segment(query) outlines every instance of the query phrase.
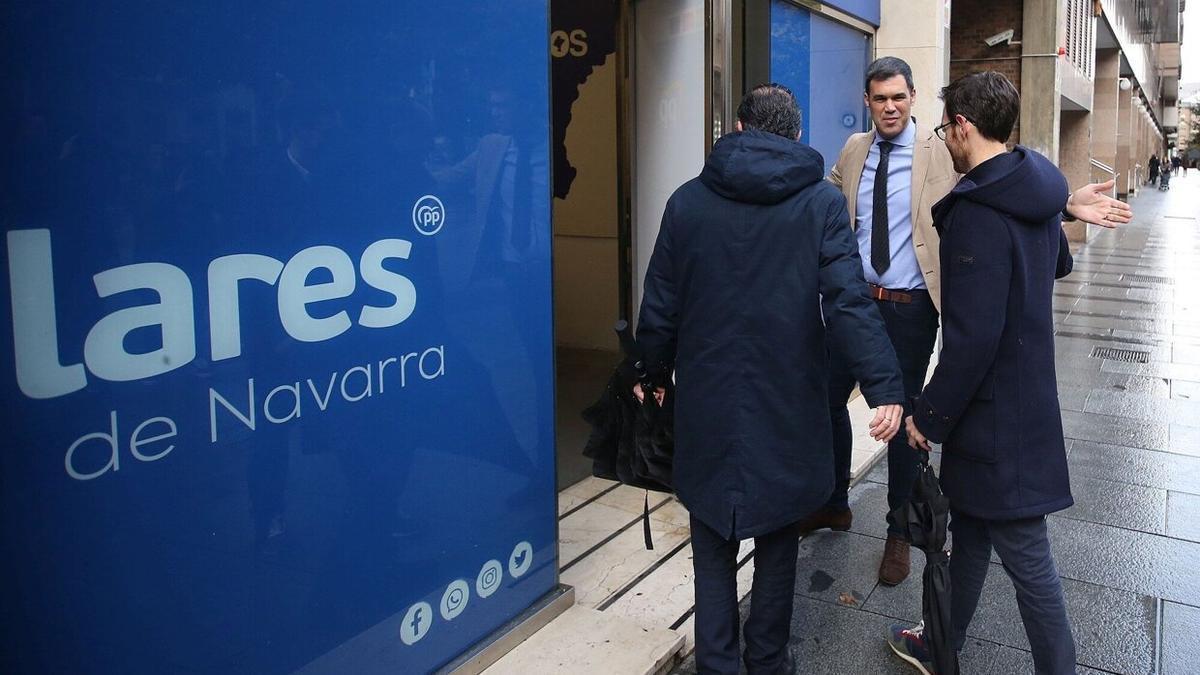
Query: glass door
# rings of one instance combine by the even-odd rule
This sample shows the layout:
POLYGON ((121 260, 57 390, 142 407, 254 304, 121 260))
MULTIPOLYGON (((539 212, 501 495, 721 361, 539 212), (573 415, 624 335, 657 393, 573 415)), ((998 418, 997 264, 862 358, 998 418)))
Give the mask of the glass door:
POLYGON ((631 7, 632 36, 629 51, 632 133, 629 140, 631 179, 631 241, 634 313, 640 302, 645 271, 656 239, 666 202, 676 188, 699 174, 712 141, 725 131, 729 105, 729 0, 636 0, 631 7))

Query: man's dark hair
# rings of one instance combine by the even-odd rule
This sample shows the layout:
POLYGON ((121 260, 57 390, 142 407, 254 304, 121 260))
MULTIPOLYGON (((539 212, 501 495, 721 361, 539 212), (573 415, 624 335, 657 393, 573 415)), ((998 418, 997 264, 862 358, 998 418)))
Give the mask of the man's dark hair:
POLYGON ((959 114, 974 124, 985 138, 1005 143, 1009 137, 1020 113, 1020 96, 1014 85, 1002 74, 993 70, 964 76, 941 90, 940 98, 944 101, 946 118, 952 120, 959 114))
POLYGON ((909 91, 915 91, 911 67, 903 60, 896 57, 886 56, 877 59, 869 65, 865 76, 864 91, 870 93, 870 82, 879 82, 887 80, 899 75, 904 76, 909 91))
POLYGON ((745 128, 751 128, 779 135, 790 140, 796 140, 801 130, 801 113, 797 102, 791 90, 781 84, 769 83, 754 87, 744 96, 737 110, 737 118, 745 128))

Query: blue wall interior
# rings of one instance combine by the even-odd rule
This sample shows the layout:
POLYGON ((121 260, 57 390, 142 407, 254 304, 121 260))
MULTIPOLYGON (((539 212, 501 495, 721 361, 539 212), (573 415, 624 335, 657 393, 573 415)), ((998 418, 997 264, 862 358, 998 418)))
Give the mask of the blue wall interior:
POLYGON ((880 25, 881 10, 880 5, 880 0, 828 0, 823 4, 840 9, 844 11, 876 26, 880 25))
POLYGON ((810 12, 783 0, 773 0, 771 8, 770 72, 771 80, 785 85, 793 91, 802 112, 802 140, 807 143, 812 142, 810 93, 812 88, 811 69, 812 16, 810 12))
POLYGON ((0 672, 285 673, 332 653, 357 661, 353 672, 426 672, 441 665, 535 602, 556 585, 550 279, 547 6, 533 0, 334 3, 113 0, 105 3, 7 2, 2 11, 4 168, 0 206, 5 239, 0 252, 0 401, 3 407, 0 672))
POLYGON ((869 58, 868 36, 854 29, 813 14, 784 0, 773 0, 771 7, 771 79, 787 86, 793 91, 801 107, 803 118, 803 140, 822 153, 828 171, 834 164, 849 135, 867 129, 868 121, 863 101, 863 78, 869 58))

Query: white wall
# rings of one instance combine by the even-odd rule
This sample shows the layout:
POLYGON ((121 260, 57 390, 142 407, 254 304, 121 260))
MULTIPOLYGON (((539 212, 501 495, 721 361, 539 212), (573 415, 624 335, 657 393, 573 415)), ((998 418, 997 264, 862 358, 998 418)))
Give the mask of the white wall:
POLYGON ((645 274, 667 200, 677 187, 699 174, 705 159, 707 124, 705 113, 705 0, 639 0, 635 5, 634 101, 633 178, 633 209, 635 288, 635 308, 640 305, 645 274))
POLYGON ((938 96, 940 89, 949 83, 949 33, 951 0, 881 0, 881 26, 876 35, 876 57, 893 56, 903 59, 912 67, 917 93, 913 113, 921 125, 929 130, 940 123, 943 106, 938 96))

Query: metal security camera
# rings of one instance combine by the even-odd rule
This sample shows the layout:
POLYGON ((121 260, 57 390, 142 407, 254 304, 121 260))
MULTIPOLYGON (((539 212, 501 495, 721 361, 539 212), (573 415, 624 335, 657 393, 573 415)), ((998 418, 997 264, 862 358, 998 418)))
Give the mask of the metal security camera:
POLYGON ((1020 44, 1012 41, 1015 31, 1014 29, 1009 29, 991 36, 985 39, 985 43, 991 48, 1000 44, 1020 44))

